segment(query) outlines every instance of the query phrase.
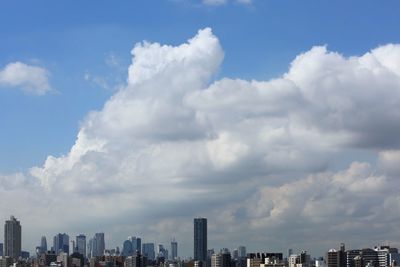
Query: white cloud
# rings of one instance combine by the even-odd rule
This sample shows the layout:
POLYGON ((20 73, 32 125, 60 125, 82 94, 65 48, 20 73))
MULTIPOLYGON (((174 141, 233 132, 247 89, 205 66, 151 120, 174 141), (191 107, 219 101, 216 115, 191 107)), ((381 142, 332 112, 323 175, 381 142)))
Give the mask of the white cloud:
MULTIPOLYGON (((321 240, 314 240, 313 236, 333 235, 326 240, 362 242, 360 232, 372 227, 380 231, 368 233, 370 238, 398 238, 395 221, 398 216, 390 211, 399 209, 396 205, 400 157, 398 155, 400 128, 398 124, 400 113, 400 76, 396 56, 400 48, 395 45, 383 46, 361 56, 345 57, 324 47, 315 47, 297 57, 292 63, 287 73, 275 79, 264 81, 249 81, 224 78, 218 81, 211 81, 225 56, 222 48, 210 29, 203 29, 193 38, 178 47, 145 42, 136 45, 132 51, 133 58, 126 86, 109 99, 101 110, 91 112, 83 121, 75 143, 68 154, 60 157, 49 156, 43 166, 33 167, 25 181, 31 181, 25 195, 35 194, 30 203, 38 205, 44 201, 49 204, 37 212, 41 215, 55 216, 61 208, 68 217, 68 221, 57 223, 55 218, 46 222, 49 228, 79 226, 79 231, 91 230, 89 223, 94 217, 119 243, 128 233, 120 229, 167 240, 172 234, 191 241, 191 218, 195 216, 208 216, 210 220, 210 244, 221 247, 236 244, 246 238, 254 247, 261 248, 268 242, 283 250, 288 246, 303 243, 321 254, 321 240), (347 153, 354 150, 360 153, 366 151, 375 153, 378 162, 359 162, 356 154, 347 153), (347 162, 348 167, 343 170, 332 169, 337 158, 347 162), (383 234, 382 218, 386 218, 387 228, 383 234), (184 221, 183 226, 174 233, 169 232, 184 221), (84 209, 75 209, 84 205, 84 209)), ((191 250, 188 244, 186 254, 191 250)))
POLYGON ((15 63, 10 63, 0 70, 0 87, 12 87, 19 88, 29 93, 39 95, 43 95, 50 91, 51 87, 49 82, 49 78, 50 74, 47 70, 41 67, 31 66, 21 62, 13 62, 15 63))
POLYGON ((227 0, 203 0, 203 3, 207 5, 222 5, 227 3, 227 0))

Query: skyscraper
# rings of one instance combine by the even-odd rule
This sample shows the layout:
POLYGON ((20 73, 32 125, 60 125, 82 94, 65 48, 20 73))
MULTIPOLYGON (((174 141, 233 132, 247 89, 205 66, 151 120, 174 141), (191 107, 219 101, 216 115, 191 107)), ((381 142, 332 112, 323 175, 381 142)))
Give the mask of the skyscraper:
POLYGON ((132 244, 132 250, 134 256, 136 251, 138 251, 140 254, 141 252, 141 238, 139 237, 132 236, 128 237, 128 240, 130 240, 132 244))
POLYGON ((150 260, 154 260, 155 258, 155 250, 154 243, 144 243, 142 247, 143 255, 145 256, 150 260))
POLYGON ((19 221, 13 216, 11 216, 10 219, 5 222, 4 231, 4 256, 8 256, 12 258, 18 258, 21 254, 21 226, 19 221))
POLYGON ((92 240, 91 249, 91 257, 103 256, 105 248, 105 244, 104 233, 95 233, 95 235, 92 240))
POLYGON ((53 248, 56 254, 58 255, 59 252, 62 252, 69 253, 69 238, 68 234, 64 233, 62 234, 60 233, 53 237, 53 248))
POLYGON ((171 240, 171 259, 173 260, 177 259, 178 253, 178 244, 175 240, 174 238, 172 242, 171 240))
POLYGON ((45 236, 42 236, 41 238, 41 242, 40 249, 41 253, 43 253, 47 251, 47 241, 45 236))
POLYGON ((195 218, 194 221, 194 260, 197 261, 206 261, 207 259, 207 219, 205 218, 195 218))
POLYGON ((76 248, 77 252, 81 254, 85 257, 86 257, 86 236, 82 234, 81 234, 77 236, 76 237, 76 248))

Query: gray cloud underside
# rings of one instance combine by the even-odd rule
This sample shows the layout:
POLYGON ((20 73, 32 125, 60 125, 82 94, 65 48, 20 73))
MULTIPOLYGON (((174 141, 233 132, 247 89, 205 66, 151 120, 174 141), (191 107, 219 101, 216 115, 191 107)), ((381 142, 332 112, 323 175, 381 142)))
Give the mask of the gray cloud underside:
POLYGON ((2 202, 11 201, 17 193, 20 197, 13 208, 1 207, 2 214, 17 213, 25 223, 27 238, 34 245, 43 233, 53 234, 57 231, 84 232, 106 231, 112 245, 120 244, 125 237, 132 234, 141 235, 148 240, 168 241, 174 235, 181 243, 181 252, 190 256, 192 249, 192 216, 205 216, 209 217, 210 237, 209 246, 222 247, 246 244, 251 249, 285 250, 289 247, 309 250, 318 254, 342 241, 352 246, 372 246, 371 242, 391 241, 395 246, 399 237, 400 196, 399 192, 400 156, 399 141, 400 123, 400 45, 390 44, 379 47, 361 56, 345 57, 322 46, 315 47, 297 56, 286 73, 275 79, 264 81, 251 81, 226 78, 209 83, 223 61, 224 53, 218 40, 209 29, 204 29, 186 43, 176 47, 154 43, 138 43, 132 51, 133 60, 128 72, 127 85, 108 100, 102 110, 90 112, 83 122, 74 145, 67 155, 59 157, 49 156, 43 166, 33 167, 29 173, 0 177, 2 202), (366 152, 373 155, 370 162, 359 161, 366 152), (343 169, 335 168, 333 162, 345 162, 343 169))

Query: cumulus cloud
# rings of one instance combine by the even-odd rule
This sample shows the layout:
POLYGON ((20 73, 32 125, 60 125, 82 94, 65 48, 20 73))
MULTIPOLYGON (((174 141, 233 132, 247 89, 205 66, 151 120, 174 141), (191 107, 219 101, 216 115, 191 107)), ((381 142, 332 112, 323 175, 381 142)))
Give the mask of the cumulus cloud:
POLYGON ((7 64, 3 69, 0 69, 0 87, 10 87, 19 88, 29 93, 39 95, 43 95, 50 91, 51 87, 49 82, 49 78, 50 74, 47 70, 41 67, 36 66, 32 66, 21 62, 15 62, 7 64))
POLYGON ((289 246, 304 244, 302 248, 321 253, 321 244, 332 246, 332 242, 348 241, 357 246, 371 238, 377 240, 399 238, 396 224, 399 194, 396 190, 399 186, 399 140, 400 98, 399 45, 388 45, 377 48, 361 56, 346 57, 323 46, 314 47, 296 57, 286 73, 274 79, 263 81, 232 79, 213 80, 225 55, 217 38, 207 27, 183 44, 174 46, 143 42, 133 48, 126 86, 117 92, 106 102, 101 110, 91 112, 83 121, 75 143, 68 154, 59 157, 49 156, 43 165, 34 167, 22 182, 4 184, 4 188, 23 188, 28 180, 27 198, 34 193, 30 203, 38 206, 38 214, 52 216, 62 209, 64 214, 74 214, 64 222, 58 222, 53 218, 47 222, 47 227, 78 225, 70 231, 92 231, 90 221, 96 219, 115 242, 120 242, 131 231, 148 238, 159 238, 167 240, 174 235, 186 241, 187 255, 191 252, 191 223, 194 216, 208 216, 210 221, 210 246, 235 246, 246 240, 250 250, 271 247, 284 250, 289 246), (366 151, 376 154, 376 161, 362 162, 356 157, 366 151), (346 167, 338 170, 333 163, 338 157, 347 162, 346 167), (364 238, 360 238, 367 229, 376 229, 364 238), (42 202, 47 202, 46 208, 39 208, 42 202), (86 209, 75 209, 83 204, 86 209))

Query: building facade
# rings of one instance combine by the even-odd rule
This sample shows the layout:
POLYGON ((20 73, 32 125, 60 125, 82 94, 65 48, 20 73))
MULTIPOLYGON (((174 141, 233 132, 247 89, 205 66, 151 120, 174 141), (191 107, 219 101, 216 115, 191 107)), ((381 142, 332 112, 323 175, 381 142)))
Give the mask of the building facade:
POLYGON ((204 261, 204 263, 207 259, 207 219, 205 218, 195 218, 194 221, 194 260, 197 261, 204 261))
POLYGON ((10 219, 5 222, 4 231, 4 256, 14 258, 12 259, 17 259, 21 254, 21 226, 19 221, 13 216, 11 216, 10 219))

